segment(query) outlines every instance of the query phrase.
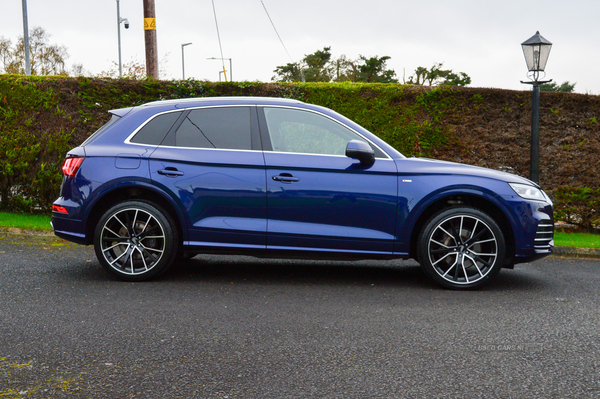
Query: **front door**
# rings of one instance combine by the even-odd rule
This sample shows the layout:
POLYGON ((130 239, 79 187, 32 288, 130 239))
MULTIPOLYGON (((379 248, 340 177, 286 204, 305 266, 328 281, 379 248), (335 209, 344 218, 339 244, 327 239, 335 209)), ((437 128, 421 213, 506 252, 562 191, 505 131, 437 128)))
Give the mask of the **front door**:
POLYGON ((354 159, 345 156, 346 145, 351 140, 361 140, 375 146, 355 131, 328 116, 313 111, 284 107, 264 107, 261 113, 259 108, 267 176, 267 196, 268 208, 267 245, 268 249, 311 251, 338 251, 375 254, 392 254, 395 232, 397 189, 396 167, 394 161, 379 149, 375 147, 376 159, 374 164, 367 166, 354 159))

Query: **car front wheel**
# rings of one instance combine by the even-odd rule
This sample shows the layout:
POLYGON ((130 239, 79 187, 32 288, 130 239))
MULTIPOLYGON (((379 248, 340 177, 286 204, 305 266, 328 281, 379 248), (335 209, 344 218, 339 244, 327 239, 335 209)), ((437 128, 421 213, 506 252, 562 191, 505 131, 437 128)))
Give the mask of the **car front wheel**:
POLYGON ((156 276, 167 270, 174 261, 178 251, 177 231, 171 218, 166 212, 152 204, 140 201, 126 201, 111 208, 102 216, 96 228, 94 238, 94 245, 97 258, 104 269, 117 278, 128 281, 142 281, 156 276))
POLYGON ((505 242, 503 234, 497 223, 485 213, 475 208, 463 207, 457 207, 444 210, 433 216, 425 225, 419 237, 418 252, 421 265, 429 276, 444 287, 454 289, 467 289, 481 287, 495 277, 501 268, 505 258, 505 242))

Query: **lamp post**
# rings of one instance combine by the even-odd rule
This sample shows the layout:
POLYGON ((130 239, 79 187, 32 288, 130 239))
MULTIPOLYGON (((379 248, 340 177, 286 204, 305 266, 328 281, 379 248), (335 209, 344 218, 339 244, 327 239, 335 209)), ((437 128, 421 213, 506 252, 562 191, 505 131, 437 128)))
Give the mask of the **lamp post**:
MULTIPOLYGON (((230 58, 222 58, 210 57, 212 58, 207 58, 207 60, 229 60, 230 66, 230 72, 229 81, 232 81, 232 59, 230 58)), ((227 81, 227 77, 225 73, 225 71, 222 72, 225 74, 225 81, 227 81)))
POLYGON ((129 27, 129 22, 127 18, 121 18, 120 15, 120 7, 119 0, 116 0, 117 8, 117 13, 118 35, 118 45, 119 67, 119 77, 122 77, 122 68, 121 47, 121 24, 122 22, 127 30, 129 27))
POLYGON ((185 65, 184 54, 184 47, 193 44, 191 43, 183 43, 185 44, 181 44, 182 52, 182 76, 184 81, 185 79, 185 68, 184 63, 185 65))
POLYGON ((547 60, 551 49, 552 43, 541 36, 538 32, 533 36, 521 44, 529 72, 527 76, 533 80, 527 82, 521 81, 521 83, 532 85, 532 110, 531 133, 530 177, 531 180, 539 184, 539 108, 540 84, 551 82, 553 80, 539 81, 540 72, 544 72, 547 60))
POLYGON ((28 27, 27 4, 27 0, 22 0, 23 25, 24 35, 24 42, 25 64, 25 75, 31 75, 31 62, 30 57, 29 34, 28 27))

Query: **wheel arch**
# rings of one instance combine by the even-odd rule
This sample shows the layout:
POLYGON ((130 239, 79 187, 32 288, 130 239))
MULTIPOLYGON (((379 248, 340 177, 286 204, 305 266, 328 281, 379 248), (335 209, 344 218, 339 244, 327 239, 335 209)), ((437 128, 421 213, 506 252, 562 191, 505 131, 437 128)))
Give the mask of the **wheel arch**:
POLYGON ((137 200, 146 201, 159 206, 167 212, 176 223, 176 227, 179 233, 180 245, 187 239, 187 233, 184 228, 186 225, 186 220, 181 208, 174 200, 154 186, 141 182, 133 182, 129 184, 120 185, 109 190, 102 192, 98 198, 96 198, 87 213, 89 216, 86 223, 86 239, 91 243, 93 239, 95 227, 104 213, 110 208, 115 205, 126 200, 137 200))
POLYGON ((430 203, 424 205, 424 208, 418 216, 412 228, 410 238, 410 257, 417 259, 417 245, 419 236, 426 222, 435 214, 449 208, 461 206, 467 206, 475 208, 487 214, 496 221, 504 235, 506 247, 506 259, 503 267, 512 267, 514 263, 515 245, 515 237, 511 222, 507 214, 498 203, 485 196, 474 193, 455 193, 449 192, 442 197, 436 199, 430 203))

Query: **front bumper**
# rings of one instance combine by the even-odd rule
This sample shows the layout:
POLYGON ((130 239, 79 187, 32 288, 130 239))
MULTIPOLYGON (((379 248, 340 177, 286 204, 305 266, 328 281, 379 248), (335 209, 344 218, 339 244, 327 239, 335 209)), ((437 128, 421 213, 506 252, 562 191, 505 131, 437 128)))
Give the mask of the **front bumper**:
POLYGON ((532 262, 552 254, 554 246, 554 231, 553 208, 551 203, 541 202, 535 202, 527 202, 527 205, 521 209, 527 212, 521 213, 521 226, 523 227, 522 236, 523 238, 522 245, 516 247, 514 263, 532 262))

